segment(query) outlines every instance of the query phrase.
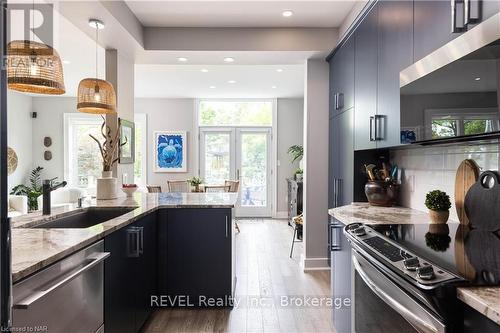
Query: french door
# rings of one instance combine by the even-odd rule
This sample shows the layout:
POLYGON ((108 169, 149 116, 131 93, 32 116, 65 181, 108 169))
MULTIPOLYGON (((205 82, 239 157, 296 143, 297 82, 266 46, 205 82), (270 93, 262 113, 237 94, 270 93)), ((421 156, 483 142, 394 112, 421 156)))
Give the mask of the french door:
POLYGON ((271 147, 271 128, 235 127, 211 128, 200 128, 200 174, 206 184, 224 184, 224 180, 240 180, 240 194, 236 210, 236 216, 243 217, 263 217, 272 215, 271 147))

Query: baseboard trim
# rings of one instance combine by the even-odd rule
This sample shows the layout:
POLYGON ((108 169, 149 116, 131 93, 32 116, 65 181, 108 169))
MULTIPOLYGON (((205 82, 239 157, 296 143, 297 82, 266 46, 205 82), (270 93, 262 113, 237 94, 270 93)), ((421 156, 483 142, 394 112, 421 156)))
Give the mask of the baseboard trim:
POLYGON ((302 269, 303 267, 304 272, 311 271, 331 270, 330 269, 328 265, 328 258, 302 258, 301 263, 302 269))
POLYGON ((278 211, 274 217, 276 219, 287 219, 288 217, 288 212, 286 211, 278 211))

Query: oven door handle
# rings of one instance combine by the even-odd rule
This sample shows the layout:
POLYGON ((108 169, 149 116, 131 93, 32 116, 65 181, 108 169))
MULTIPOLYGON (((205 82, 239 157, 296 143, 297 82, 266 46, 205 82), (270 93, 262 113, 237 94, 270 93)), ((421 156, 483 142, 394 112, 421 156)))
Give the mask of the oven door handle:
POLYGON ((87 271, 100 263, 110 256, 110 252, 102 252, 100 253, 93 254, 86 259, 91 261, 86 264, 86 265, 57 282, 44 290, 39 290, 35 291, 29 296, 23 300, 13 305, 15 309, 20 309, 27 310, 35 303, 54 291, 62 287, 87 271))
POLYGON ((370 278, 361 265, 355 255, 353 255, 352 260, 354 267, 362 279, 371 290, 382 300, 402 316, 406 320, 417 330, 422 333, 438 333, 443 332, 442 330, 416 316, 414 313, 392 297, 383 290, 377 286, 375 282, 370 278))

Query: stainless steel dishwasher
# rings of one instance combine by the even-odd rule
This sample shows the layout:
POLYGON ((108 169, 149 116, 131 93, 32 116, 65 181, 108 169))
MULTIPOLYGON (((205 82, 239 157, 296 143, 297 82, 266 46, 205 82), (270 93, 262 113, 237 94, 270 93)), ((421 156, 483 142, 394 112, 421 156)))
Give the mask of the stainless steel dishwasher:
POLYGON ((104 251, 104 242, 100 241, 56 263, 13 286, 13 328, 22 331, 60 333, 87 333, 104 332, 103 296, 104 260, 110 255, 104 251))

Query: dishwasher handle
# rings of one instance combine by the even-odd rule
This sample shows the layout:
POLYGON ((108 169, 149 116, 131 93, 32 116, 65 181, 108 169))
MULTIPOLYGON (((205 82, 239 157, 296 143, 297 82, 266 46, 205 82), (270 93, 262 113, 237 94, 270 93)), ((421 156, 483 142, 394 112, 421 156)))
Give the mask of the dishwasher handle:
POLYGON ((32 294, 14 305, 13 307, 16 309, 27 309, 35 303, 57 289, 65 285, 82 274, 100 263, 107 258, 111 254, 108 252, 102 252, 91 255, 87 259, 92 260, 90 262, 75 272, 65 277, 51 286, 44 290, 36 291, 32 294))

